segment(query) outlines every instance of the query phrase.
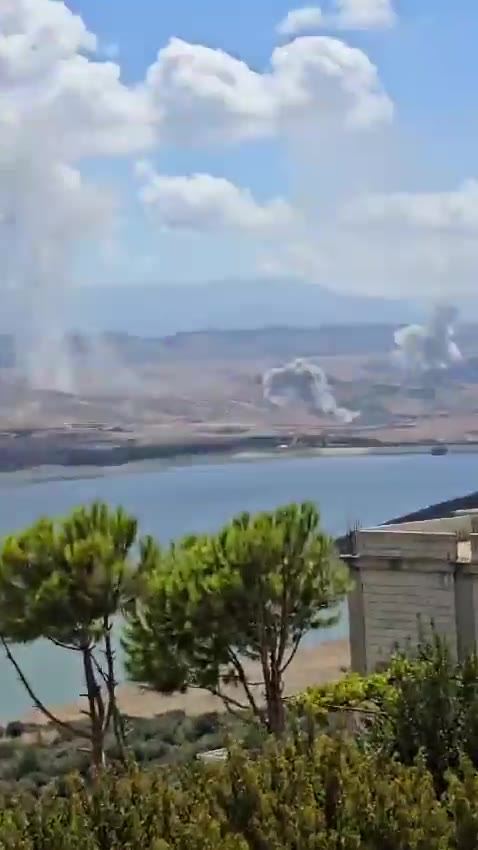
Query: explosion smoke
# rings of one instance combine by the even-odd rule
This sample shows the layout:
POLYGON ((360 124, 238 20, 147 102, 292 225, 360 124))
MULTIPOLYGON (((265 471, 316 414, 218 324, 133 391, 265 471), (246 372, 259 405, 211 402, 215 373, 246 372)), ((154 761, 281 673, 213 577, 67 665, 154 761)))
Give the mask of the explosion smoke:
POLYGON ((352 422, 360 414, 344 408, 339 407, 323 370, 312 362, 299 358, 281 367, 272 368, 264 373, 262 381, 264 397, 271 405, 283 407, 295 402, 304 403, 314 411, 332 416, 338 421, 345 424, 352 422))
POLYGON ((458 312, 454 306, 446 304, 441 304, 436 307, 430 322, 426 325, 411 325, 397 330, 394 335, 395 342, 397 349, 394 353, 395 360, 403 368, 415 373, 421 373, 436 370, 445 370, 462 359, 461 353, 454 339, 454 325, 458 312))
POLYGON ((63 302, 68 287, 76 247, 89 227, 101 224, 92 214, 89 189, 85 188, 77 171, 63 164, 51 164, 28 152, 25 156, 13 155, 6 158, 0 201, 0 242, 4 264, 3 282, 15 300, 20 319, 15 331, 18 364, 34 388, 73 392, 73 380, 64 331, 62 312, 63 302))
POLYGON ((63 309, 70 285, 75 282, 77 267, 87 243, 94 255, 105 247, 114 221, 114 206, 110 191, 85 179, 81 168, 89 161, 104 157, 129 155, 144 149, 151 137, 149 109, 142 94, 122 83, 117 64, 96 60, 97 41, 84 24, 64 3, 51 0, 0 0, 0 252, 2 259, 0 286, 17 314, 16 326, 7 328, 15 333, 18 365, 34 388, 71 391, 74 380, 66 342, 63 309))

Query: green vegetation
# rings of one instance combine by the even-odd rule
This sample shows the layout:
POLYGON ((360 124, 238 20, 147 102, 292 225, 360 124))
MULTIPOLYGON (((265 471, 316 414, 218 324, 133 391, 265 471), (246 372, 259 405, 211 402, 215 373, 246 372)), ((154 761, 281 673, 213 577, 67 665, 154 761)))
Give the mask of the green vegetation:
MULTIPOLYGON (((124 718, 127 737, 127 762, 149 770, 189 763, 202 753, 222 748, 232 741, 249 748, 251 744, 256 748, 258 740, 256 729, 248 723, 246 718, 241 720, 226 713, 210 713, 191 718, 182 711, 170 711, 153 718, 124 718)), ((83 737, 70 737, 65 730, 52 739, 47 730, 44 734, 31 735, 25 734, 22 739, 0 740, 0 794, 8 795, 21 793, 25 791, 36 794, 59 779, 63 779, 74 772, 86 778, 90 775, 91 758, 83 737)), ((105 736, 105 757, 110 766, 118 771, 123 764, 123 756, 112 731, 105 736)))
POLYGON ((337 622, 338 607, 348 588, 347 572, 336 555, 331 539, 321 530, 318 513, 312 504, 290 505, 271 513, 239 515, 215 535, 188 536, 164 550, 150 537, 137 541, 137 521, 120 509, 112 512, 104 503, 79 508, 61 521, 43 518, 21 534, 7 538, 0 549, 0 642, 36 707, 59 729, 75 738, 86 737, 90 744, 93 763, 97 769, 105 764, 105 743, 112 728, 118 754, 128 759, 125 726, 117 706, 115 663, 111 635, 114 617, 123 613, 128 624, 124 640, 128 672, 133 680, 167 693, 200 686, 221 697, 229 711, 243 713, 246 708, 269 731, 280 735, 285 730, 284 675, 307 632, 337 622), (42 637, 82 659, 90 725, 70 725, 52 714, 35 694, 14 657, 13 643, 34 641, 42 637), (258 666, 258 683, 251 680, 249 661, 258 666), (244 702, 237 696, 242 689, 244 702))
POLYGON ((35 702, 51 722, 43 734, 19 723, 10 723, 0 744, 0 850, 328 850, 475 850, 478 846, 478 659, 473 655, 458 663, 434 632, 417 646, 398 650, 387 669, 365 678, 351 673, 338 682, 312 688, 289 699, 284 695, 284 674, 309 629, 325 628, 336 620, 338 605, 348 588, 348 579, 312 505, 288 506, 272 513, 238 516, 215 535, 189 536, 164 550, 150 538, 138 541, 135 519, 99 504, 76 511, 61 522, 41 520, 21 535, 6 540, 0 552, 0 640, 35 702), (33 693, 15 659, 12 645, 42 636, 83 661, 88 709, 86 720, 73 726, 52 715, 33 693), (117 704, 114 655, 111 644, 112 619, 119 613, 126 618, 124 644, 130 677, 166 693, 200 686, 221 697, 228 711, 192 717, 176 711, 144 721, 120 716, 117 704), (225 761, 201 761, 198 755, 225 747, 225 761))
POLYGON ((410 767, 374 751, 367 752, 351 739, 322 737, 311 743, 301 737, 293 741, 269 742, 258 759, 234 748, 225 764, 149 772, 135 767, 123 770, 120 776, 108 770, 92 783, 72 777, 53 792, 45 793, 37 802, 27 795, 2 804, 0 811, 0 846, 14 850, 27 847, 37 850, 109 850, 113 848, 173 850, 337 850, 475 850, 478 840, 478 781, 469 764, 463 762, 459 774, 448 774, 443 795, 438 795, 423 760, 410 767))
POLYGON ((349 675, 342 680, 319 688, 312 688, 294 700, 297 714, 312 717, 324 727, 330 723, 331 714, 353 712, 362 718, 368 730, 367 741, 382 752, 399 759, 404 765, 412 765, 421 754, 439 790, 443 787, 448 769, 456 770, 464 756, 478 771, 478 657, 472 653, 463 661, 453 660, 446 643, 432 631, 428 638, 424 635, 416 648, 408 648, 395 654, 386 671, 363 678, 357 675, 349 675))
POLYGON ((116 702, 116 682, 111 634, 113 619, 133 596, 136 574, 128 558, 137 534, 137 522, 120 509, 112 513, 104 504, 97 503, 88 508, 79 508, 63 521, 57 522, 44 518, 18 536, 10 536, 3 543, 0 553, 0 639, 5 651, 36 706, 53 723, 77 735, 83 731, 90 740, 93 760, 97 767, 104 763, 104 741, 109 728, 113 725, 119 746, 124 746, 124 736, 116 702), (16 661, 10 643, 32 641, 43 638, 81 657, 88 705, 89 730, 75 729, 52 715, 31 688, 16 661), (104 654, 104 663, 100 662, 97 651, 101 647, 104 654))
POLYGON ((132 678, 165 693, 202 687, 221 697, 229 710, 248 710, 273 733, 280 734, 285 730, 284 674, 294 658, 304 636, 311 630, 330 626, 338 621, 338 607, 349 587, 347 571, 339 562, 330 539, 320 529, 319 515, 312 504, 290 505, 271 513, 239 515, 216 535, 188 537, 163 552, 151 542, 144 546, 141 560, 142 598, 130 616, 124 644, 128 672, 132 678), (260 682, 260 698, 253 683, 258 675, 260 682), (252 678, 247 662, 255 662, 252 678))

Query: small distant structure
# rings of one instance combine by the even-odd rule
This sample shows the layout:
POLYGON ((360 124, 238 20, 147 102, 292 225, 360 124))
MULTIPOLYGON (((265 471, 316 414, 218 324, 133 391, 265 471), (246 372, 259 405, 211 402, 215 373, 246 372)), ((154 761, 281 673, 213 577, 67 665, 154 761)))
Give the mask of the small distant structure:
POLYGON ((206 751, 201 753, 197 753, 197 759, 207 764, 210 763, 218 763, 226 761, 228 754, 227 748, 218 748, 218 749, 206 751))
POLYGON ((437 445, 433 446, 431 450, 431 454, 434 456, 444 456, 449 453, 448 452, 448 448, 446 445, 440 444, 442 445, 437 445))
POLYGON ((455 657, 462 657, 478 648, 478 512, 472 509, 456 511, 442 518, 399 522, 395 524, 354 531, 348 545, 342 548, 342 558, 349 565, 355 587, 349 597, 349 612, 352 670, 367 674, 387 662, 396 648, 419 642, 420 630, 432 624, 437 633, 444 637, 455 657))

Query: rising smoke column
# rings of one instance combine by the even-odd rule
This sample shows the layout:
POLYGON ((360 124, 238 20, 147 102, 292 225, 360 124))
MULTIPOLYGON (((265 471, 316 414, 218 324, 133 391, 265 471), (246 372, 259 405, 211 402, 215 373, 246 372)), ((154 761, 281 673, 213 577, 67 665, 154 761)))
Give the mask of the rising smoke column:
POLYGON ((434 313, 427 325, 411 325, 395 331, 394 338, 397 348, 394 354, 395 361, 403 368, 413 373, 422 373, 435 370, 445 370, 462 359, 461 353, 454 339, 454 326, 458 313, 454 306, 446 304, 440 304, 435 307, 434 313))
POLYGON ((73 281, 79 252, 90 239, 96 247, 109 238, 113 208, 110 193, 84 180, 83 164, 103 157, 127 155, 147 149, 152 137, 149 108, 139 88, 129 88, 121 83, 119 66, 111 62, 95 61, 96 38, 87 30, 81 18, 73 14, 62 0, 0 0, 0 290, 8 290, 22 319, 15 331, 19 362, 31 384, 38 388, 72 390, 61 305, 69 286, 73 281))
POLYGON ((272 368, 264 373, 262 381, 264 398, 272 405, 283 407, 295 402, 304 403, 316 412, 329 415, 344 424, 352 422, 360 414, 338 406, 337 402, 328 383, 327 377, 322 369, 312 362, 299 358, 281 367, 272 368))
POLYGON ((108 214, 107 199, 102 199, 95 189, 84 184, 78 171, 62 163, 52 162, 32 152, 17 150, 2 170, 0 201, 0 247, 3 264, 3 286, 13 294, 21 320, 15 331, 17 363, 33 388, 72 392, 74 383, 70 359, 64 335, 63 300, 68 289, 75 250, 96 229, 100 229, 108 214))

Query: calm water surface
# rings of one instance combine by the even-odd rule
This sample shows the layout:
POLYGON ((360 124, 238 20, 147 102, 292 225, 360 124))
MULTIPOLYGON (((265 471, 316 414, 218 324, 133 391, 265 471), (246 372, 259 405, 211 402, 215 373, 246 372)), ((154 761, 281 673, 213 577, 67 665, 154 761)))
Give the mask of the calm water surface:
MULTIPOLYGON (((100 497, 113 505, 122 505, 140 519, 141 532, 156 534, 163 542, 188 532, 212 531, 234 514, 242 510, 255 511, 274 508, 289 501, 315 500, 320 508, 324 527, 332 534, 340 534, 354 523, 376 524, 406 512, 478 489, 478 454, 435 456, 428 455, 296 458, 217 464, 200 464, 162 469, 132 466, 98 475, 63 479, 48 475, 0 474, 0 533, 20 529, 43 513, 62 514, 78 504, 100 497)), ((75 657, 41 642, 33 646, 18 648, 17 655, 42 699, 50 704, 59 704, 76 699, 80 687, 80 674, 75 657)), ((6 660, 0 656, 0 719, 12 719, 30 710, 30 702, 6 660)), ((344 615, 340 626, 326 633, 325 640, 347 636, 347 621, 344 615)), ((324 639, 322 635, 310 637, 316 642, 324 639)))

